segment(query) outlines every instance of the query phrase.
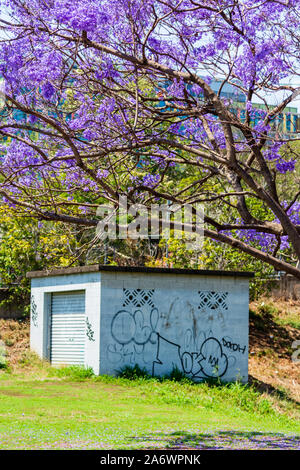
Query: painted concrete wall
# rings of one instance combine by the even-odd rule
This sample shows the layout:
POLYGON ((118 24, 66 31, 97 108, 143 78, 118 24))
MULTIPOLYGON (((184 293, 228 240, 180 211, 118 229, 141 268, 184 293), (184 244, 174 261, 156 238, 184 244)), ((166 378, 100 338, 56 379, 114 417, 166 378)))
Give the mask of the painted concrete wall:
POLYGON ((243 278, 223 277, 129 273, 105 273, 101 272, 101 335, 100 374, 115 374, 126 365, 138 364, 154 375, 163 375, 169 373, 175 366, 189 377, 195 380, 218 376, 225 381, 239 379, 245 382, 248 378, 248 280, 243 278))
POLYGON ((31 314, 30 343, 31 349, 35 351, 41 357, 49 360, 50 354, 50 338, 49 334, 50 328, 50 304, 52 292, 64 292, 80 290, 85 290, 86 312, 87 326, 86 331, 85 354, 85 366, 92 367, 95 373, 99 375, 99 363, 100 359, 99 355, 100 341, 100 299, 101 295, 100 282, 100 272, 60 276, 56 276, 32 279, 31 284, 31 314), (90 330, 93 334, 88 334, 90 330))

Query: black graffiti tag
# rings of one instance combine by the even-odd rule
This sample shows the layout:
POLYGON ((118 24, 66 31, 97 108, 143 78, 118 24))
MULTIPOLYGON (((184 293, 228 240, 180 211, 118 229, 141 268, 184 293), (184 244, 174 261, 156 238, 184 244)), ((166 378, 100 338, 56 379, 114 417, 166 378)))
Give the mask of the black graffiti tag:
POLYGON ((238 352, 244 354, 246 351, 246 346, 241 347, 240 344, 231 342, 230 340, 226 340, 223 336, 222 340, 223 346, 224 347, 228 349, 229 349, 234 352, 238 352))

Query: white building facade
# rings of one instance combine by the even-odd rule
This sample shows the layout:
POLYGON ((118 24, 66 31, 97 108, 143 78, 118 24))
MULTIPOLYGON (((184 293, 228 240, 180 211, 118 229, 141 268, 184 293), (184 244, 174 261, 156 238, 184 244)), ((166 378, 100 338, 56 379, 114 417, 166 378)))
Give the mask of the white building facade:
POLYGON ((126 366, 138 365, 154 376, 168 375, 175 367, 196 382, 217 377, 224 381, 248 381, 248 350, 249 282, 252 273, 238 272, 104 266, 97 265, 44 272, 40 271, 28 273, 31 283, 31 321, 30 336, 31 348, 41 357, 50 361, 53 365, 68 364, 82 365, 93 368, 95 374, 115 375, 126 366))

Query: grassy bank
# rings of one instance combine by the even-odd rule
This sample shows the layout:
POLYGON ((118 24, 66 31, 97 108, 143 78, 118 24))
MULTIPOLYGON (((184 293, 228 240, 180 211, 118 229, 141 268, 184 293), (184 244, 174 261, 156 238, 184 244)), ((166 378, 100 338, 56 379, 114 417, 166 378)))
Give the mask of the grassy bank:
POLYGON ((245 449, 264 448, 296 448, 299 443, 300 428, 299 385, 300 364, 293 363, 291 359, 293 341, 300 339, 299 321, 300 305, 296 302, 284 302, 263 299, 252 303, 250 312, 249 385, 245 386, 238 383, 225 386, 140 378, 133 380, 122 378, 94 377, 89 370, 73 368, 56 369, 39 359, 29 351, 29 321, 0 320, 0 339, 6 352, 6 367, 0 368, 0 449, 79 449, 188 448, 192 449, 215 448, 245 449))
POLYGON ((209 448, 213 447, 232 448, 295 448, 300 436, 299 410, 293 402, 293 414, 283 400, 280 413, 271 400, 259 392, 252 386, 245 386, 238 383, 228 385, 192 384, 188 382, 160 381, 153 379, 130 379, 105 377, 84 377, 91 375, 81 370, 73 369, 55 370, 46 366, 37 373, 0 373, 0 449, 84 449, 185 448, 209 448))

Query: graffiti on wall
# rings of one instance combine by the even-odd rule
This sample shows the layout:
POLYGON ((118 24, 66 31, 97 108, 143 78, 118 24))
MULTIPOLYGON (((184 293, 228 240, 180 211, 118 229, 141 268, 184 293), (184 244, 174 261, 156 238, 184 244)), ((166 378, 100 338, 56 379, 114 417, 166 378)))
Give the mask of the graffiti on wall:
POLYGON ((115 364, 128 364, 143 363, 149 366, 153 361, 155 357, 155 346, 157 342, 157 333, 158 329, 159 313, 153 302, 152 297, 155 290, 143 290, 139 289, 133 290, 127 289, 123 289, 124 300, 122 304, 123 308, 116 312, 112 319, 111 326, 111 335, 114 342, 108 345, 107 356, 109 360, 115 364))
POLYGON ((86 319, 86 336, 88 337, 89 341, 90 341, 94 342, 95 340, 94 335, 94 331, 93 331, 91 323, 89 321, 88 316, 86 319))
POLYGON ((224 376, 229 367, 234 365, 236 361, 236 354, 245 352, 242 346, 228 337, 224 337, 224 331, 226 327, 228 310, 228 292, 198 291, 195 302, 177 297, 173 299, 167 311, 160 311, 155 302, 155 290, 135 289, 123 289, 122 307, 113 314, 111 322, 111 340, 107 347, 107 360, 114 366, 115 370, 120 370, 123 366, 139 364, 154 375, 162 375, 176 367, 188 377, 195 379, 211 378, 224 376))
POLYGON ((33 325, 36 327, 38 326, 38 316, 37 305, 36 303, 33 295, 31 295, 31 316, 33 325))

